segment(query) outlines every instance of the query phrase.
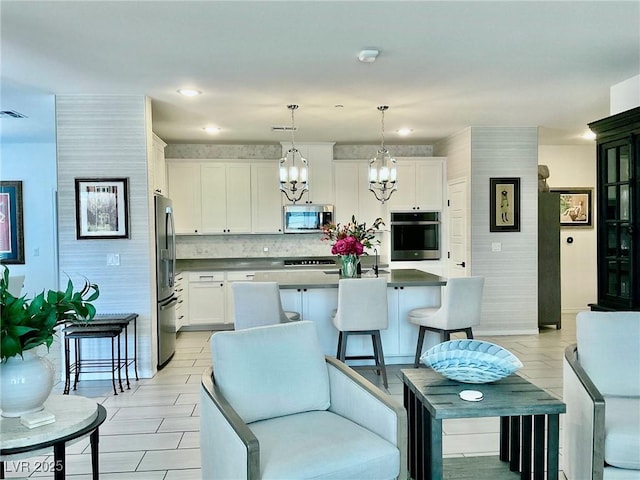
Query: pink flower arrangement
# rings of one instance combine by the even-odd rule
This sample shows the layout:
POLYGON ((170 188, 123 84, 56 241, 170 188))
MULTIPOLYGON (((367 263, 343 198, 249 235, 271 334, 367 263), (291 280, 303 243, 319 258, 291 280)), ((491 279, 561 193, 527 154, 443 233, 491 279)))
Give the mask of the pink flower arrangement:
POLYGON ((363 254, 365 248, 372 248, 373 244, 379 244, 380 240, 375 240, 375 231, 382 225, 384 225, 382 218, 377 218, 370 229, 366 227, 366 223, 358 224, 354 216, 352 216, 352 221, 345 225, 335 224, 331 223, 323 227, 323 241, 333 240, 331 253, 335 255, 354 255, 359 256, 363 254))

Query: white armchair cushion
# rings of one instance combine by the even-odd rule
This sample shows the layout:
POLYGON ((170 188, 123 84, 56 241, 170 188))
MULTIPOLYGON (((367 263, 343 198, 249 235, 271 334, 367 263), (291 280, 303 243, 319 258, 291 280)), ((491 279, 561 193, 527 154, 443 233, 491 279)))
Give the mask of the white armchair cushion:
POLYGON ((327 410, 330 404, 329 378, 326 365, 313 323, 308 321, 297 322, 237 331, 218 332, 211 336, 214 375, 222 393, 246 424, 269 418, 316 410, 327 410), (261 348, 254 348, 257 343, 261 348))
POLYGON ((605 433, 604 454, 605 462, 612 466, 627 469, 640 470, 640 397, 623 397, 605 396, 605 433))
POLYGON ((294 415, 275 418, 252 423, 250 427, 260 443, 261 478, 277 480, 287 479, 342 480, 362 480, 393 479, 399 476, 400 454, 398 448, 370 431, 338 415, 328 411, 313 411, 294 415))

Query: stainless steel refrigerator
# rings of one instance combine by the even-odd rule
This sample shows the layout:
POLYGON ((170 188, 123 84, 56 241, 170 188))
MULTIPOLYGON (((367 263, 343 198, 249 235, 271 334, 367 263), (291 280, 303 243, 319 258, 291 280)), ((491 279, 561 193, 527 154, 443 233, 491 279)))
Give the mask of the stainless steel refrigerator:
POLYGON ((175 353, 176 331, 176 322, 175 307, 177 303, 174 288, 175 269, 176 263, 175 230, 172 203, 170 199, 157 195, 154 197, 155 203, 156 264, 157 282, 157 336, 158 358, 158 369, 164 367, 171 359, 175 353))

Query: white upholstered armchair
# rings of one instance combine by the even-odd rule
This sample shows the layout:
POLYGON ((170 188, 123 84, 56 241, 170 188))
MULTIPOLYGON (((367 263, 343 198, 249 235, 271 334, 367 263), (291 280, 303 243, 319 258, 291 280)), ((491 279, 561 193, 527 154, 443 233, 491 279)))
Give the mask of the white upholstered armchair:
POLYGON ((582 312, 577 315, 576 328, 576 344, 566 347, 563 369, 563 400, 568 407, 564 419, 563 470, 568 480, 623 480, 640 479, 640 312, 582 312))
POLYGON ((323 355, 313 322, 301 321, 232 332, 217 332, 211 338, 213 368, 203 374, 201 389, 201 434, 202 479, 253 479, 385 479, 406 479, 406 412, 400 404, 341 362, 323 355))

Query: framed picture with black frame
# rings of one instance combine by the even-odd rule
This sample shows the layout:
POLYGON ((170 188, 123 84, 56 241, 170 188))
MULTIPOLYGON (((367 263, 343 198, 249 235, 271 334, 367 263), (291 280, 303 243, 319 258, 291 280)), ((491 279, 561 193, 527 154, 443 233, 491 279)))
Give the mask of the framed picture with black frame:
POLYGON ((593 189, 589 188, 554 188, 549 191, 560 194, 560 227, 592 227, 592 195, 593 189))
POLYGON ((128 219, 128 178, 94 178, 80 179, 76 178, 75 182, 76 204, 76 227, 77 239, 122 239, 129 238, 128 219))
POLYGON ((25 264, 24 243, 23 206, 22 181, 0 181, 0 264, 25 264))
POLYGON ((520 232, 520 178, 514 177, 512 178, 490 178, 490 232, 520 232))

